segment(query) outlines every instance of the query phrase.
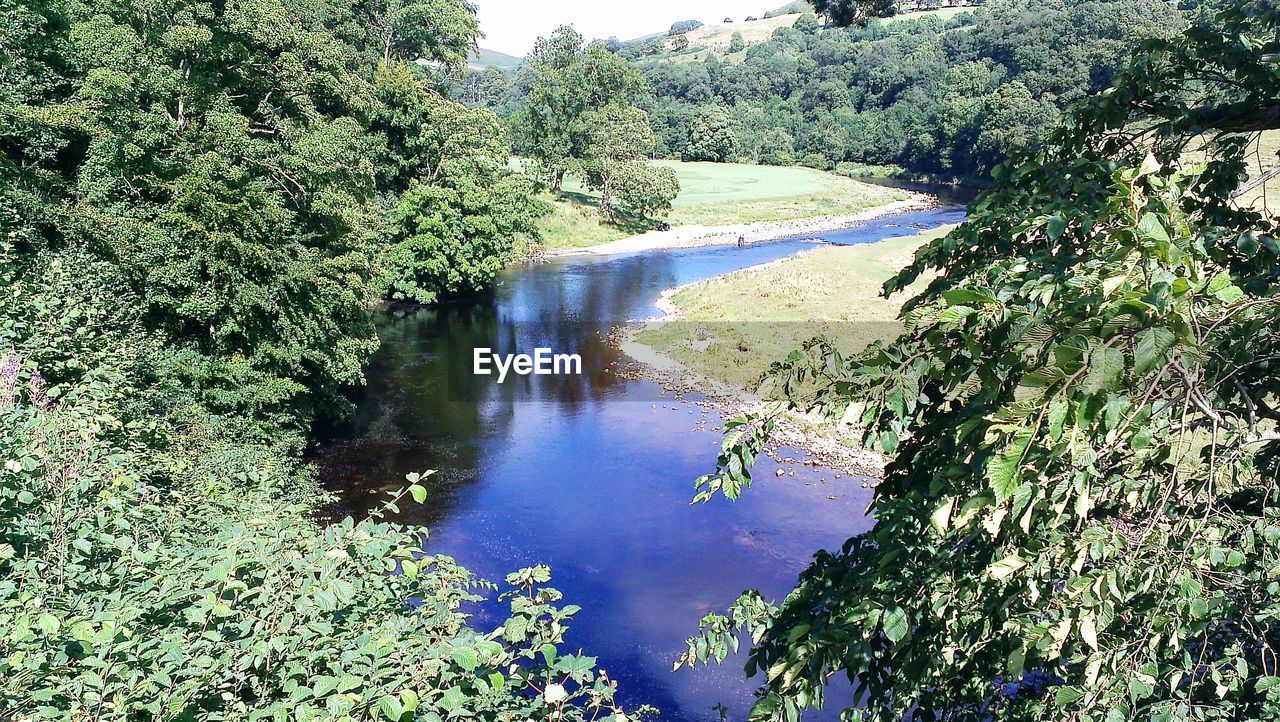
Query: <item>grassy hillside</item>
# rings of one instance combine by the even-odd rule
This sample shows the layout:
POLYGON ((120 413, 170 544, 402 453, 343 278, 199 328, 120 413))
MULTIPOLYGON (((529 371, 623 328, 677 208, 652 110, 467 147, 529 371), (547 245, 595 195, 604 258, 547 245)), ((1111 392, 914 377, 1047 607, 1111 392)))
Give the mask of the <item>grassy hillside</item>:
POLYGON ((503 70, 515 70, 523 63, 522 58, 492 50, 480 48, 472 53, 468 61, 468 66, 473 69, 480 70, 489 67, 496 67, 503 70))
MULTIPOLYGON (((1273 130, 1262 133, 1252 155, 1248 158, 1249 174, 1251 180, 1256 178, 1264 172, 1280 164, 1280 131, 1273 130)), ((1273 215, 1280 215, 1280 177, 1273 177, 1262 185, 1246 193, 1239 199, 1242 203, 1265 208, 1273 215)))
POLYGON ((921 234, 850 247, 824 247, 761 269, 748 269, 689 286, 671 297, 682 316, 659 327, 641 331, 637 340, 698 371, 741 388, 750 389, 770 366, 814 336, 825 335, 846 352, 858 351, 873 341, 896 337, 901 327, 896 317, 906 294, 887 300, 879 296, 882 283, 908 263, 915 248, 950 229, 938 229, 921 234))
MULTIPOLYGON (((696 224, 717 225, 796 219, 818 216, 855 213, 905 197, 901 192, 806 168, 670 161, 654 161, 675 169, 682 188, 668 221, 673 226, 696 224)), ((619 239, 651 229, 655 223, 637 218, 617 226, 600 224, 598 212, 598 195, 571 178, 558 198, 547 197, 555 211, 541 222, 546 249, 584 247, 619 239)))

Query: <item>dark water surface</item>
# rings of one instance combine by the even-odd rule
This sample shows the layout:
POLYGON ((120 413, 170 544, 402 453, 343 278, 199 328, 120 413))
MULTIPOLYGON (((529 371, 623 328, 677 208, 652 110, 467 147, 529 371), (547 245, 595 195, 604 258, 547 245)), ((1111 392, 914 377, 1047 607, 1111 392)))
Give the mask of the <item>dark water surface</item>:
MULTIPOLYGON (((815 245, 814 240, 786 240, 753 246, 686 249, 604 257, 572 257, 506 272, 493 298, 386 318, 381 328, 382 348, 372 362, 354 425, 319 452, 324 481, 343 498, 340 514, 365 512, 383 490, 401 487, 405 473, 437 469, 426 505, 406 508, 402 521, 430 526, 429 552, 449 555, 482 577, 497 581, 519 567, 547 563, 566 602, 584 608, 573 622, 567 645, 592 654, 619 684, 623 703, 657 705, 665 721, 717 720, 713 705, 726 705, 731 719, 744 719, 756 683, 742 679, 742 660, 673 674, 671 665, 705 613, 722 609, 747 588, 778 600, 790 590, 815 549, 834 548, 871 525, 864 513, 871 493, 826 469, 786 464, 795 476, 776 477, 772 459, 760 461, 757 485, 739 501, 690 506, 694 478, 711 470, 722 436, 710 430, 722 421, 694 404, 663 397, 660 387, 615 373, 627 360, 606 340, 611 327, 654 315, 661 290, 798 253, 815 245), (530 354, 538 346, 583 356, 583 375, 508 377, 504 384, 472 374, 475 347, 530 354)), ((825 243, 850 244, 874 241, 961 220, 962 210, 950 207, 884 218, 820 237, 825 243)), ((848 697, 835 692, 828 706, 842 707, 848 697)), ((834 709, 805 718, 835 719, 834 709)))

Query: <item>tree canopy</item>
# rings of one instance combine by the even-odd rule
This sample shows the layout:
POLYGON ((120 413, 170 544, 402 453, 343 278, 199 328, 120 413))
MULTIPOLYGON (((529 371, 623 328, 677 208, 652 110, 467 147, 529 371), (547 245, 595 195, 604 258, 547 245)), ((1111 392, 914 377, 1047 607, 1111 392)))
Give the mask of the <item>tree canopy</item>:
MULTIPOLYGON (((362 368, 377 345, 372 306, 385 296, 426 301, 487 286, 538 209, 527 184, 506 170, 509 152, 496 117, 446 100, 447 82, 475 45, 475 8, 460 0, 337 2, 323 0, 0 1, 0 352, 0 719, 584 719, 614 715, 613 684, 586 658, 560 650, 569 617, 543 566, 512 573, 501 587, 482 582, 448 558, 422 555, 422 531, 371 518, 323 522, 329 500, 302 459, 314 420, 344 414, 343 388, 363 382, 362 368), (509 613, 487 628, 476 628, 464 607, 497 594, 509 613)), ((422 474, 412 474, 388 505, 425 499, 422 474)))

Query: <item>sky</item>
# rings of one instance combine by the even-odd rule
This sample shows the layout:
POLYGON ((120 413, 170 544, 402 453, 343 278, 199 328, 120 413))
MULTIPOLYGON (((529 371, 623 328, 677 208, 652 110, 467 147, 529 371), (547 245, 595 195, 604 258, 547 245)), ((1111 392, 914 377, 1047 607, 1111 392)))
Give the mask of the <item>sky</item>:
POLYGON ((484 48, 523 57, 531 48, 537 37, 549 35, 558 25, 571 24, 588 39, 615 37, 625 40, 667 30, 674 21, 693 19, 709 24, 722 22, 726 16, 740 21, 749 15, 761 16, 765 12, 786 4, 785 0, 473 0, 478 5, 481 31, 486 35, 478 44, 484 48))

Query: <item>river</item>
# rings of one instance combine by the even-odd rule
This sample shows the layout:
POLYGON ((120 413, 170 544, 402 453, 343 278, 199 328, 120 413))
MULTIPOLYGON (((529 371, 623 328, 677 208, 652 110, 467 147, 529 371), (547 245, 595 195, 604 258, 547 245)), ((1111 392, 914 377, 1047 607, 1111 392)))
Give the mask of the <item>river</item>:
MULTIPOLYGON (((962 208, 947 206, 879 219, 813 239, 792 239, 747 246, 668 250, 609 257, 575 256, 506 271, 492 297, 410 313, 388 314, 381 323, 382 347, 371 364, 354 422, 318 453, 322 480, 342 497, 340 513, 362 513, 386 489, 400 487, 406 473, 434 469, 426 505, 407 507, 399 520, 430 527, 426 552, 450 555, 483 578, 500 581, 507 572, 534 564, 549 564, 567 604, 581 605, 565 645, 595 656, 619 686, 622 703, 657 705, 665 722, 718 720, 717 704, 727 708, 730 719, 744 719, 757 681, 743 680, 741 657, 722 665, 672 673, 672 664, 704 613, 722 609, 749 587, 777 600, 788 592, 815 549, 836 547, 872 524, 865 511, 871 495, 857 479, 837 478, 829 469, 787 464, 794 476, 775 477, 776 462, 761 460, 757 485, 739 501, 690 506, 694 478, 711 470, 721 440, 718 416, 686 399, 676 401, 654 384, 617 372, 628 361, 607 339, 611 327, 654 315, 661 290, 795 254, 818 243, 866 243, 962 220, 962 208), (539 346, 583 357, 582 375, 510 377, 505 383, 473 374, 473 348, 530 353, 539 346)), ((475 624, 482 628, 500 618, 495 610, 481 608, 475 624)), ((834 693, 828 702, 838 708, 848 699, 834 693)), ((805 719, 835 719, 835 709, 805 719)))

